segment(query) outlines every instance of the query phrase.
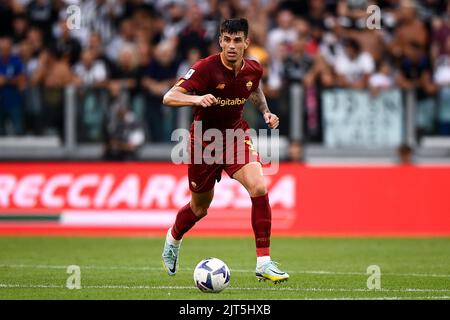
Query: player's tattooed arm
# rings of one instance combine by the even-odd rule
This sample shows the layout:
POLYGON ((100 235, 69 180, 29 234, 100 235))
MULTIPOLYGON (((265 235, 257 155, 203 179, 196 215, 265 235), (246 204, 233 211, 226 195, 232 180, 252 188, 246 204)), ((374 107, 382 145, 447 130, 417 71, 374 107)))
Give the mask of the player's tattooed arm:
POLYGON ((261 87, 258 88, 258 89, 251 94, 249 98, 252 102, 260 111, 263 115, 265 121, 268 125, 270 129, 274 129, 278 127, 279 123, 279 119, 276 115, 271 113, 268 107, 266 99, 261 87))
POLYGON ((265 96, 260 86, 258 89, 251 94, 250 97, 249 97, 252 102, 260 111, 263 114, 267 112, 270 112, 265 96))

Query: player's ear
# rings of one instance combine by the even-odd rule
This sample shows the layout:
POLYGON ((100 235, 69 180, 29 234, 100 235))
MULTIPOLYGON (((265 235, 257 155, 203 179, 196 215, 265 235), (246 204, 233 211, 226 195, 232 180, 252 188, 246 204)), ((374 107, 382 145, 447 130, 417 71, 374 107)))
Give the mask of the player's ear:
POLYGON ((244 41, 245 45, 245 49, 247 49, 248 48, 250 43, 250 40, 247 36, 247 39, 246 37, 244 41))

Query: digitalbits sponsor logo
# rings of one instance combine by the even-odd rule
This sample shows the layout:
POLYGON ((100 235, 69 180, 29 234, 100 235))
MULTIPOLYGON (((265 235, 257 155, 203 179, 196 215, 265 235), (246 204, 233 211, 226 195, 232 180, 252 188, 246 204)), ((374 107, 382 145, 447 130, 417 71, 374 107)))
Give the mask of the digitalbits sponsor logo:
POLYGON ((171 156, 172 162, 176 164, 205 164, 209 165, 216 164, 243 164, 254 161, 259 161, 264 166, 264 175, 273 175, 279 172, 279 150, 280 142, 278 129, 261 129, 257 130, 251 129, 247 130, 239 129, 226 129, 224 132, 214 128, 203 130, 203 126, 202 121, 194 121, 193 133, 193 137, 191 137, 190 131, 185 129, 178 129, 174 130, 171 136, 171 141, 177 142, 172 149, 171 156))

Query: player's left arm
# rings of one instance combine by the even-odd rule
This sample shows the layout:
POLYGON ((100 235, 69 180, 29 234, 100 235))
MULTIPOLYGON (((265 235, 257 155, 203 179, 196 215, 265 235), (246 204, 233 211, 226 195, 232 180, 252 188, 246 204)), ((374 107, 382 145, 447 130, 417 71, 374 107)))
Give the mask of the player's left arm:
POLYGON ((258 108, 263 115, 265 121, 268 125, 270 129, 275 129, 278 127, 279 123, 279 117, 274 114, 270 112, 265 96, 261 88, 261 86, 259 86, 255 91, 251 93, 250 97, 249 97, 254 105, 258 108))

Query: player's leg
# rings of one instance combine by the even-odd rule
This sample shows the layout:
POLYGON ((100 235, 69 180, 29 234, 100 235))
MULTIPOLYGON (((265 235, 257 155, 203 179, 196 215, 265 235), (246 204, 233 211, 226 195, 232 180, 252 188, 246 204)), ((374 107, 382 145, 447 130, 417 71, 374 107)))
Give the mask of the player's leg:
POLYGON ((201 193, 191 192, 191 200, 189 203, 179 210, 174 224, 168 231, 166 235, 166 239, 162 256, 163 264, 166 270, 169 275, 175 275, 177 270, 177 262, 181 243, 183 235, 191 229, 195 224, 199 220, 205 216, 212 200, 213 199, 214 189, 201 193))
POLYGON ((232 177, 241 183, 246 189, 251 197, 252 205, 252 212, 251 214, 252 226, 254 233, 256 245, 256 253, 257 257, 256 276, 261 280, 270 280, 276 283, 287 280, 290 276, 285 272, 281 271, 277 266, 275 262, 271 260, 270 255, 271 218, 271 209, 267 189, 264 180, 261 163, 257 162, 249 162, 233 174, 232 177))
POLYGON ((214 189, 201 193, 191 192, 191 201, 178 212, 175 222, 171 230, 172 235, 176 241, 180 241, 185 233, 189 231, 193 227, 196 222, 202 218, 207 215, 207 211, 212 201, 214 193, 214 189))

